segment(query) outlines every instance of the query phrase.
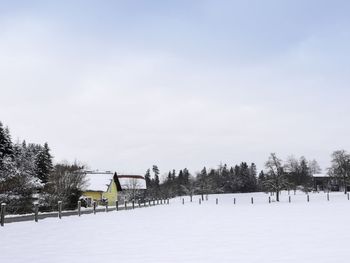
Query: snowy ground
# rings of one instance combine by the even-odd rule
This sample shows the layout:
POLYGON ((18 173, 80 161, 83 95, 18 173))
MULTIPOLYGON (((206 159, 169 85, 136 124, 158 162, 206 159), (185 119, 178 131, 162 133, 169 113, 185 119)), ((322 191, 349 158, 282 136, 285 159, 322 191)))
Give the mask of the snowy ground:
POLYGON ((350 211, 350 202, 343 193, 331 193, 329 203, 324 193, 310 195, 310 202, 306 203, 306 194, 298 193, 295 197, 292 193, 292 203, 288 203, 288 198, 285 192, 282 196, 282 202, 269 204, 267 194, 258 193, 254 194, 245 194, 209 196, 209 201, 198 204, 198 196, 190 204, 188 198, 183 206, 180 198, 175 199, 168 205, 125 211, 102 213, 90 215, 66 217, 61 220, 54 218, 42 220, 38 223, 28 222, 9 224, 0 229, 0 262, 34 262, 38 263, 65 262, 142 262, 290 262, 338 262, 348 262, 350 227, 349 221, 350 211), (250 196, 254 196, 254 206, 250 202, 250 196), (215 205, 215 197, 219 197, 219 205, 215 205), (236 197, 237 204, 233 206, 233 197, 236 197))

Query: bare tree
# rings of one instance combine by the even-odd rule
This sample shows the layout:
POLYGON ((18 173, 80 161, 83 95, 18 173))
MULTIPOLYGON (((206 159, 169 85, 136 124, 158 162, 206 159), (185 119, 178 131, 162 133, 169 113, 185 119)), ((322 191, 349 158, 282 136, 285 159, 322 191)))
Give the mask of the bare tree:
POLYGON ((135 200, 140 194, 140 190, 142 187, 142 186, 139 180, 135 178, 129 178, 125 185, 123 185, 125 193, 125 198, 129 200, 135 200))
POLYGON ((343 150, 338 150, 334 152, 333 152, 331 156, 332 158, 331 162, 331 166, 328 170, 328 174, 332 177, 342 180, 344 187, 344 193, 347 194, 347 186, 350 180, 350 155, 347 151, 343 150))
POLYGON ((321 167, 320 166, 316 160, 315 159, 311 161, 309 161, 309 166, 310 172, 312 175, 321 173, 322 171, 321 167))
POLYGON ((42 196, 43 200, 43 207, 52 208, 57 204, 57 201, 62 201, 65 208, 70 209, 74 209, 76 206, 83 189, 86 183, 85 174, 83 171, 84 166, 76 163, 70 164, 64 163, 66 164, 56 164, 52 173, 50 174, 48 182, 45 188, 42 196))
POLYGON ((195 192, 199 190, 199 189, 196 185, 196 183, 194 179, 194 178, 191 177, 190 176, 189 181, 187 185, 181 185, 182 190, 185 194, 190 196, 190 199, 192 203, 193 194, 194 196, 195 192))
POLYGON ((275 153, 271 153, 268 160, 265 164, 265 166, 267 170, 267 175, 263 183, 267 190, 271 191, 276 193, 276 201, 279 202, 279 195, 280 191, 286 189, 288 182, 285 176, 284 170, 282 164, 282 160, 278 159, 275 153))

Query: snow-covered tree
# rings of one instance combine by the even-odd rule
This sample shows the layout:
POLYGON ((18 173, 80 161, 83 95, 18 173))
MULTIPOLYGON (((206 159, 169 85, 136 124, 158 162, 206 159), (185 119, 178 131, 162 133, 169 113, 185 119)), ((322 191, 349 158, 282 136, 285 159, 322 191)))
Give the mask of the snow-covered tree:
POLYGON ((50 155, 50 150, 47 143, 46 144, 45 142, 44 147, 41 148, 36 157, 35 163, 36 167, 36 173, 42 184, 46 184, 48 182, 48 178, 53 169, 52 158, 51 153, 50 155))
POLYGON ((0 124, 0 202, 4 202, 8 203, 8 211, 14 213, 28 212, 32 210, 32 203, 36 189, 39 185, 35 177, 33 160, 30 155, 25 142, 13 145, 10 135, 9 130, 0 124))

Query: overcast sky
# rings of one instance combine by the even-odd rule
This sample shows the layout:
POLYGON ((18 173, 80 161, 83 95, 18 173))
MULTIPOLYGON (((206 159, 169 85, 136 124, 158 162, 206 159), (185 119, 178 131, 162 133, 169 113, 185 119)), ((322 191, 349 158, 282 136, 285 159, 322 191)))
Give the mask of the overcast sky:
POLYGON ((188 1, 9 1, 0 0, 0 121, 9 126, 14 142, 18 139, 38 143, 48 142, 56 161, 77 159, 94 169, 143 174, 148 167, 157 164, 162 172, 186 167, 193 171, 200 170, 203 166, 216 167, 220 162, 232 165, 242 161, 255 162, 261 170, 270 152, 275 152, 283 159, 292 154, 318 160, 323 169, 328 166, 331 152, 340 148, 350 149, 350 103, 350 53, 350 1, 294 0, 188 1))

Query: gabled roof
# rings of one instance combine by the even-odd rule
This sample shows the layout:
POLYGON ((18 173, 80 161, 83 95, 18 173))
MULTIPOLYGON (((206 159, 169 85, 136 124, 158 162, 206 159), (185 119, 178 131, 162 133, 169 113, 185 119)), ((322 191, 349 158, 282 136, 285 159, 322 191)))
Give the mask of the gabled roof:
POLYGON ((327 174, 322 174, 324 173, 320 174, 322 173, 318 174, 313 174, 313 177, 329 177, 329 175, 327 174))
POLYGON ((106 192, 113 179, 114 179, 115 182, 117 186, 117 190, 121 192, 121 187, 117 176, 116 175, 115 177, 116 173, 108 172, 94 172, 88 171, 84 174, 86 174, 86 182, 85 191, 91 191, 106 192))
POLYGON ((142 190, 147 189, 146 184, 145 178, 143 176, 137 175, 119 175, 117 176, 120 183, 122 189, 124 190, 133 189, 142 190))

